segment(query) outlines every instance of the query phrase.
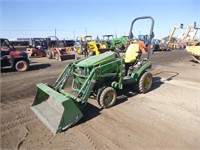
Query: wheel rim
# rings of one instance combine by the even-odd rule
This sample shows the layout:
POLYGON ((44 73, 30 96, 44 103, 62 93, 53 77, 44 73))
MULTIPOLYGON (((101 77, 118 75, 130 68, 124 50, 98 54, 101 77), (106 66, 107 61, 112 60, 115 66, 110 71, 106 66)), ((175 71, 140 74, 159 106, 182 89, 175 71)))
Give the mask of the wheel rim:
POLYGON ((100 48, 107 48, 105 44, 101 44, 100 48))
POLYGON ((17 67, 18 67, 19 70, 23 70, 25 66, 23 63, 19 63, 17 67))
POLYGON ((111 92, 106 93, 104 99, 104 101, 105 105, 109 105, 113 100, 114 96, 114 92, 113 91, 109 91, 111 92))
POLYGON ((149 89, 151 85, 151 78, 150 77, 146 77, 144 81, 144 87, 145 89, 149 89))
POLYGON ((78 54, 81 54, 82 52, 80 47, 78 47, 77 50, 78 54))
POLYGON ((93 54, 93 50, 91 48, 89 51, 89 55, 92 56, 93 54))

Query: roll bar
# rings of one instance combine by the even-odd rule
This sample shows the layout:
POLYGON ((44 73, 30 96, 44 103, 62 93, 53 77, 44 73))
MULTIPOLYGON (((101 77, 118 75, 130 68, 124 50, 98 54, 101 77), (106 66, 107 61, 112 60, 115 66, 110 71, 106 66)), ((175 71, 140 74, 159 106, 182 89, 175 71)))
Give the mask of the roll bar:
POLYGON ((150 43, 154 36, 154 31, 153 33, 154 25, 154 19, 150 16, 144 16, 142 17, 138 17, 133 20, 131 24, 129 35, 129 39, 132 39, 133 37, 133 33, 132 32, 134 23, 138 20, 145 19, 150 19, 152 22, 149 34, 148 39, 148 58, 149 60, 149 55, 153 53, 152 49, 150 52, 150 43))

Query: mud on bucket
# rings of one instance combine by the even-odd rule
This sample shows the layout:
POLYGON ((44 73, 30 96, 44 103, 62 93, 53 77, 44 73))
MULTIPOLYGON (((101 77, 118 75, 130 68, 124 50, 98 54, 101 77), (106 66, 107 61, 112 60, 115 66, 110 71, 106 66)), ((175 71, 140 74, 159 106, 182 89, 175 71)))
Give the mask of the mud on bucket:
POLYGON ((66 96, 56 91, 47 85, 42 83, 40 83, 36 85, 38 89, 37 94, 33 103, 31 107, 32 110, 36 115, 42 122, 44 124, 55 134, 59 133, 63 130, 67 129, 68 128, 79 121, 82 117, 83 115, 82 113, 75 103, 72 97, 68 96, 66 96))

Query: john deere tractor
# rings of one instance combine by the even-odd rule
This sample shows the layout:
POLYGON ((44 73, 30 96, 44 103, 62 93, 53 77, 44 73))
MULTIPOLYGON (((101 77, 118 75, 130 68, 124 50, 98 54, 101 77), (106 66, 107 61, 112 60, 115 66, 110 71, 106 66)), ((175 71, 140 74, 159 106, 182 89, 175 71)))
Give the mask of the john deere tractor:
POLYGON ((123 90, 125 86, 129 85, 136 91, 140 93, 144 93, 148 92, 151 88, 152 84, 152 74, 146 70, 151 68, 151 63, 149 59, 151 52, 149 51, 147 57, 148 58, 140 59, 141 53, 139 44, 133 44, 131 40, 133 36, 132 31, 135 21, 142 19, 150 19, 152 23, 149 35, 149 44, 153 37, 153 33, 154 21, 152 17, 147 16, 145 17, 141 17, 134 19, 131 25, 129 37, 129 46, 123 59, 120 55, 116 52, 109 51, 101 54, 89 57, 84 59, 80 59, 73 62, 69 63, 60 75, 53 86, 51 86, 46 83, 40 83, 36 85, 38 90, 34 101, 31 107, 32 110, 43 123, 55 134, 67 129, 78 122, 83 116, 82 112, 84 108, 88 101, 89 95, 94 95, 99 104, 103 108, 109 108, 115 105, 117 94, 116 89, 123 90))
POLYGON ((114 35, 103 35, 103 42, 104 40, 107 44, 109 49, 114 50, 123 51, 127 48, 128 36, 123 36, 119 38, 114 38, 113 39, 114 35))

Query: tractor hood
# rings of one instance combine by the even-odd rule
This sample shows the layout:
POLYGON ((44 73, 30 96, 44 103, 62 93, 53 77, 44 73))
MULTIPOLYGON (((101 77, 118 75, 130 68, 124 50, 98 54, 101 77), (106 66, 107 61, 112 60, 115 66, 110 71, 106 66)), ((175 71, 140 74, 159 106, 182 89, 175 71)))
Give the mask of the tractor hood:
POLYGON ((83 60, 76 64, 77 67, 86 67, 90 68, 94 66, 97 66, 98 65, 107 63, 116 59, 115 53, 113 52, 106 52, 95 56, 91 56, 88 58, 83 60))

